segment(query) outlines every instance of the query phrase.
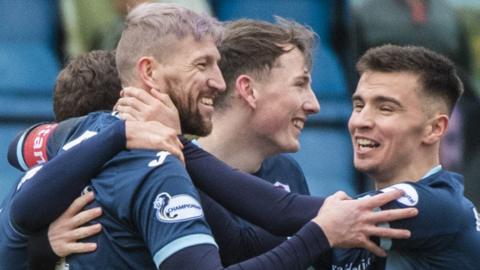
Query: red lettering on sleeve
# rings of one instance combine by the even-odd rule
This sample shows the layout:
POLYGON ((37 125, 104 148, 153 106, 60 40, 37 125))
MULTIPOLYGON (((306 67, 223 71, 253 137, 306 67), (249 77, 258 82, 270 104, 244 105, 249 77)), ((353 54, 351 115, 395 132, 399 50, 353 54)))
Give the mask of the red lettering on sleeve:
POLYGON ((49 136, 53 133, 53 131, 57 126, 57 124, 44 124, 38 126, 31 130, 27 136, 24 141, 23 150, 23 155, 26 165, 30 168, 38 164, 44 163, 48 160, 47 151, 47 145, 49 136))

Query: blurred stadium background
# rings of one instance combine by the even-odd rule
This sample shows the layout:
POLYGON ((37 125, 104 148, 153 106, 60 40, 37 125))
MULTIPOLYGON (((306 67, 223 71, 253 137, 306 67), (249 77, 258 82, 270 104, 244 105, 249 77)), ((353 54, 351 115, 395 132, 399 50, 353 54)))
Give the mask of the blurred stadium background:
MULTIPOLYGON (((320 43, 315 52, 312 86, 321 103, 321 112, 310 119, 301 137, 302 149, 294 155, 305 172, 312 195, 327 195, 341 189, 350 194, 355 194, 370 188, 369 180, 353 170, 351 144, 346 125, 351 108, 350 97, 356 83, 354 63, 364 49, 359 44, 373 44, 371 39, 377 39, 381 42, 396 42, 382 39, 381 35, 390 32, 395 33, 397 29, 377 29, 375 23, 361 18, 381 19, 381 15, 362 13, 371 0, 179 0, 162 2, 178 2, 196 10, 210 13, 223 21, 246 17, 272 21, 275 14, 308 25, 320 36, 320 43)), ((133 0, 0 0, 0 200, 21 174, 8 164, 6 154, 9 143, 16 133, 37 122, 53 120, 52 93, 56 75, 68 58, 93 49, 109 49, 114 48, 119 35, 126 6, 141 1, 133 0)), ((440 36, 427 42, 425 46, 444 42, 451 50, 446 53, 453 59, 467 60, 464 68, 459 62, 470 85, 469 93, 462 102, 458 120, 460 124, 446 140, 449 145, 445 146, 444 159, 447 167, 466 174, 466 195, 479 206, 480 200, 480 184, 477 178, 480 171, 480 146, 478 118, 480 109, 478 100, 480 85, 480 0, 434 0, 425 2, 446 4, 449 10, 435 9, 411 9, 405 22, 414 24, 418 31, 409 32, 409 37, 418 37, 418 43, 423 44, 422 24, 435 23, 435 18, 441 18, 437 31, 441 33, 458 23, 462 27, 459 36, 440 36), (442 21, 451 10, 459 18, 458 22, 442 21)), ((412 5, 425 0, 405 1, 412 5)))

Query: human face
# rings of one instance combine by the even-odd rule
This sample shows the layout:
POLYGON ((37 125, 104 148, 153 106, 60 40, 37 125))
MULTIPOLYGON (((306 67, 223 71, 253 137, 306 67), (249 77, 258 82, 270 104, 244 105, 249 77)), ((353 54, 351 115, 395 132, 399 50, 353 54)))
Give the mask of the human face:
POLYGON ((311 83, 310 70, 307 68, 304 57, 298 48, 294 48, 278 58, 273 67, 263 80, 255 81, 254 86, 257 97, 256 107, 251 122, 253 126, 252 131, 256 134, 262 145, 269 154, 275 154, 283 152, 294 152, 299 150, 299 136, 309 115, 318 112, 320 108, 319 104, 311 88, 311 83))
POLYGON ((154 77, 158 81, 160 88, 166 90, 179 112, 182 132, 202 136, 208 135, 211 132, 212 126, 213 102, 216 95, 220 92, 225 90, 225 83, 217 63, 220 59, 220 55, 213 40, 209 38, 205 38, 201 40, 195 40, 191 35, 180 40, 175 40, 171 47, 172 53, 164 58, 162 63, 157 66, 154 77))
POLYGON ((421 162, 422 154, 422 138, 428 117, 422 108, 422 101, 419 92, 418 76, 409 73, 399 72, 388 73, 368 71, 362 75, 352 99, 353 103, 353 109, 348 125, 352 140, 354 153, 354 162, 355 168, 373 178, 377 183, 398 180, 415 180, 413 179, 399 179, 408 176, 409 172, 414 171, 421 162))

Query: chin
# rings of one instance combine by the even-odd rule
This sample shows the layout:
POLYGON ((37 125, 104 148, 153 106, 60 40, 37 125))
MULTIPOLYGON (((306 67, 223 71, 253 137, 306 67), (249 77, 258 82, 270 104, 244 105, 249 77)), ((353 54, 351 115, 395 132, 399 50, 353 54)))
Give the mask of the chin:
POLYGON ((296 143, 288 145, 283 146, 280 152, 286 152, 291 153, 298 152, 300 150, 300 146, 299 142, 296 142, 296 143))

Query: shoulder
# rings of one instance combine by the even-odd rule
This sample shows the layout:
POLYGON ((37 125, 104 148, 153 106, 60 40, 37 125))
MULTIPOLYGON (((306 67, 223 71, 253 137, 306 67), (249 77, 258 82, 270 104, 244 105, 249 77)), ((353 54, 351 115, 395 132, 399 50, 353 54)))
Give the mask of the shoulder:
POLYGON ((136 180, 154 185, 162 185, 165 181, 174 182, 180 179, 186 180, 191 183, 190 178, 185 168, 180 160, 166 151, 160 151, 158 152, 146 150, 127 150, 121 152, 105 164, 104 170, 106 175, 108 176, 112 175, 112 171, 117 177, 115 178, 123 178, 128 180, 119 180, 128 183, 135 184, 136 180))
POLYGON ((279 154, 265 159, 259 172, 254 175, 265 179, 277 186, 282 187, 288 191, 290 191, 302 194, 309 194, 309 190, 303 171, 295 159, 291 155, 285 154, 279 154))
POLYGON ((291 155, 287 154, 279 154, 265 159, 262 165, 263 166, 269 167, 273 167, 280 166, 289 170, 294 170, 302 174, 303 174, 303 172, 299 164, 298 163, 291 155))
POLYGON ((461 214, 464 210, 464 202, 465 198, 462 193, 463 189, 460 189, 457 177, 458 176, 446 171, 441 171, 428 178, 414 183, 407 182, 394 185, 381 190, 380 192, 387 192, 394 189, 399 189, 404 191, 404 195, 400 198, 390 203, 381 208, 388 209, 397 208, 414 207, 419 210, 419 214, 417 218, 422 222, 416 223, 420 225, 424 223, 430 227, 430 230, 433 230, 433 226, 440 230, 453 232, 458 229, 464 218, 461 214))

